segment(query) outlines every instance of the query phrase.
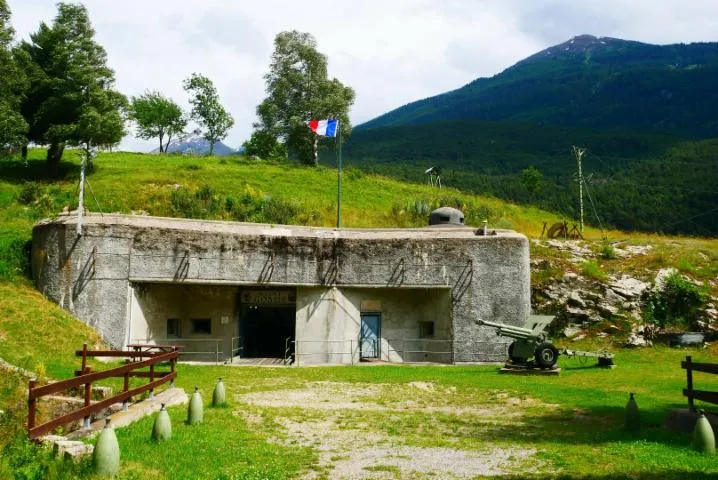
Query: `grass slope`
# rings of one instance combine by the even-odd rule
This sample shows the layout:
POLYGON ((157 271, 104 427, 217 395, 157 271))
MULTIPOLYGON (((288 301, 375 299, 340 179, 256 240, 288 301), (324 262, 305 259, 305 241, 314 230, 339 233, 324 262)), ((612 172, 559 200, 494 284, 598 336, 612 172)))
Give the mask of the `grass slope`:
MULTIPOLYGON (((660 423, 667 409, 682 406, 683 373, 678 366, 684 351, 656 349, 619 353, 617 371, 585 370, 576 362, 561 360, 566 372, 559 378, 521 378, 497 376, 494 367, 358 367, 291 369, 180 366, 178 384, 189 391, 197 384, 208 401, 215 378, 223 377, 230 391, 231 407, 207 410, 205 425, 191 429, 183 425, 184 408, 171 409, 176 437, 160 448, 148 441, 151 418, 117 432, 125 461, 121 478, 243 478, 293 478, 309 468, 320 478, 330 478, 330 466, 318 464, 318 448, 288 437, 282 426, 286 422, 317 422, 317 414, 302 408, 257 407, 243 402, 236 394, 305 388, 314 382, 397 386, 370 401, 391 407, 390 411, 354 410, 338 414, 332 421, 356 435, 357 445, 377 434, 395 443, 424 448, 457 448, 471 451, 518 446, 537 449, 541 473, 586 478, 709 478, 718 474, 715 462, 690 451, 687 436, 664 433, 660 423), (518 423, 509 416, 486 421, 401 407, 409 382, 428 381, 454 393, 423 395, 419 406, 463 407, 495 403, 504 396, 535 399, 559 406, 535 405, 525 408, 499 403, 500 408, 523 415, 518 423), (647 428, 637 435, 621 432, 623 409, 628 391, 637 392, 647 428)), ((261 220, 281 219, 296 223, 331 226, 335 220, 336 171, 257 162, 241 159, 190 158, 117 153, 100 155, 90 181, 104 212, 143 210, 154 215, 196 216, 204 218, 261 220)), ((83 343, 99 341, 91 330, 45 299, 21 278, 28 272, 25 256, 33 222, 56 212, 75 197, 78 162, 70 151, 59 182, 47 183, 42 176, 42 152, 34 150, 28 167, 16 160, 0 160, 0 277, 0 355, 9 361, 59 377, 67 377, 78 363, 71 353, 83 343)), ((492 225, 510 226, 530 236, 539 236, 543 222, 560 220, 556 215, 450 189, 440 191, 350 170, 345 177, 344 206, 345 225, 355 227, 421 226, 425 223, 426 208, 454 202, 466 210, 473 222, 488 216, 492 225)), ((706 280, 715 273, 716 241, 668 238, 609 232, 610 236, 636 243, 655 242, 659 250, 641 261, 667 265, 683 262, 683 268, 706 280), (707 271, 702 265, 706 256, 711 261, 707 271)), ((21 380, 8 376, 0 389, 0 408, 24 408, 21 380)), ((621 260, 606 261, 601 267, 609 271, 634 268, 621 260)), ((715 352, 694 351, 695 360, 715 358, 715 352)), ((0 459, 0 476, 12 474, 8 463, 0 459)), ((701 388, 718 388, 710 379, 699 379, 701 388)), ((67 475, 87 476, 83 466, 67 475)), ((598 238, 599 232, 590 229, 587 235, 598 238)), ((2 415, 0 428, 10 420, 2 415)))

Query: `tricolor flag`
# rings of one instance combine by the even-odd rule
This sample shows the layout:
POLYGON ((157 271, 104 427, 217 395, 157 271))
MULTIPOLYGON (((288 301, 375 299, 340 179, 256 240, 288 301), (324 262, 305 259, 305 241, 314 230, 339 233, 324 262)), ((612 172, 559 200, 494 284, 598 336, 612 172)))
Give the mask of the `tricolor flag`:
POLYGON ((335 137, 337 134, 337 132, 339 121, 335 119, 331 119, 327 120, 310 120, 308 123, 309 128, 316 134, 320 136, 331 137, 335 137))

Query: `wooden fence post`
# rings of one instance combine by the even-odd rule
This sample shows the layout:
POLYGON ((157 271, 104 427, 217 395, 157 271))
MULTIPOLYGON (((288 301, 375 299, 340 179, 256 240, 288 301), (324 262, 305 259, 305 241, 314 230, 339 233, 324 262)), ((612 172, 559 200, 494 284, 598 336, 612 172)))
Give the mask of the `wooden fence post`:
MULTIPOLYGON (((123 389, 123 393, 128 391, 129 389, 129 372, 126 372, 124 375, 123 389)), ((128 405, 129 399, 124 399, 123 402, 122 408, 123 412, 128 410, 128 405)))
MULTIPOLYGON (((177 358, 175 355, 170 361, 170 373, 174 373, 175 371, 177 358)), ((174 379, 172 379, 171 378, 169 387, 174 389, 174 379)), ((179 351, 178 347, 173 347, 173 351, 177 352, 179 351)))
MULTIPOLYGON (((150 366, 150 376, 149 383, 153 383, 154 381, 154 369, 155 365, 153 364, 151 365, 150 366)), ((150 388, 149 393, 149 398, 153 398, 154 396, 154 388, 150 388)))
MULTIPOLYGON (((84 401, 84 406, 88 408, 91 404, 92 384, 93 383, 89 382, 85 384, 84 401)), ((91 425, 91 416, 89 415, 83 418, 83 428, 89 429, 91 425)), ((83 374, 89 374, 91 369, 88 367, 83 370, 83 374)))
POLYGON ((87 365, 87 342, 83 344, 82 356, 80 372, 84 373, 85 370, 87 365))
POLYGON ((693 388, 692 369, 692 356, 686 356, 687 388, 689 394, 688 397, 689 411, 695 411, 694 399, 692 395, 693 388))
POLYGON ((36 399, 33 395, 33 391, 37 384, 37 380, 32 378, 29 382, 29 390, 28 413, 28 431, 32 430, 35 426, 36 420, 36 399))

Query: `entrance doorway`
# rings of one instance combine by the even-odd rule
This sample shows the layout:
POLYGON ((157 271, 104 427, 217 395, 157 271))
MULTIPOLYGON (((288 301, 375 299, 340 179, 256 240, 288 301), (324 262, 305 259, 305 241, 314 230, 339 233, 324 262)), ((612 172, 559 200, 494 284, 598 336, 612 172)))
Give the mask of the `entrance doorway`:
POLYGON ((294 291, 264 291, 256 290, 242 292, 241 297, 239 328, 243 347, 242 354, 243 358, 283 358, 287 355, 293 355, 293 341, 295 336, 296 314, 296 308, 294 304, 295 296, 294 291), (289 345, 291 351, 285 352, 289 345))
POLYGON ((360 359, 376 359, 380 358, 381 336, 381 314, 377 313, 361 313, 360 347, 360 359))

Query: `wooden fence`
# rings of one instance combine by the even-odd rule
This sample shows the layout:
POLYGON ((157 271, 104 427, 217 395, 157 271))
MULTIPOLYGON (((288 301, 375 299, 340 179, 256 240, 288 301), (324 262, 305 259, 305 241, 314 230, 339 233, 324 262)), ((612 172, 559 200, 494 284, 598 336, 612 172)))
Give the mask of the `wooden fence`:
POLYGON ((56 428, 83 418, 85 427, 89 427, 91 415, 98 413, 116 403, 122 403, 125 407, 131 398, 148 391, 152 394, 154 389, 167 382, 173 382, 176 377, 176 363, 180 353, 176 346, 156 346, 152 349, 142 349, 136 348, 131 351, 90 351, 85 344, 82 350, 77 350, 76 355, 82 357, 82 368, 75 372, 76 377, 37 387, 37 380, 30 380, 29 387, 28 416, 28 434, 31 439, 36 439, 50 432, 56 428), (36 425, 37 403, 40 398, 84 386, 84 406, 78 410, 54 419, 40 425, 36 425), (108 378, 124 378, 123 391, 112 397, 95 402, 91 402, 92 384, 108 378), (105 357, 128 358, 128 363, 122 366, 94 373, 87 365, 87 359, 92 357, 105 357), (150 379, 147 384, 130 389, 130 377, 150 379), (170 371, 157 371, 155 367, 164 362, 169 363, 170 371), (148 367, 150 371, 138 371, 148 367))
POLYGON ((693 386, 693 372, 700 372, 718 375, 718 364, 706 363, 694 363, 691 356, 686 356, 686 360, 681 363, 681 367, 686 370, 687 380, 687 388, 683 390, 683 395, 688 398, 689 409, 692 411, 696 410, 694 403, 695 399, 718 405, 718 392, 699 390, 695 390, 693 386))

